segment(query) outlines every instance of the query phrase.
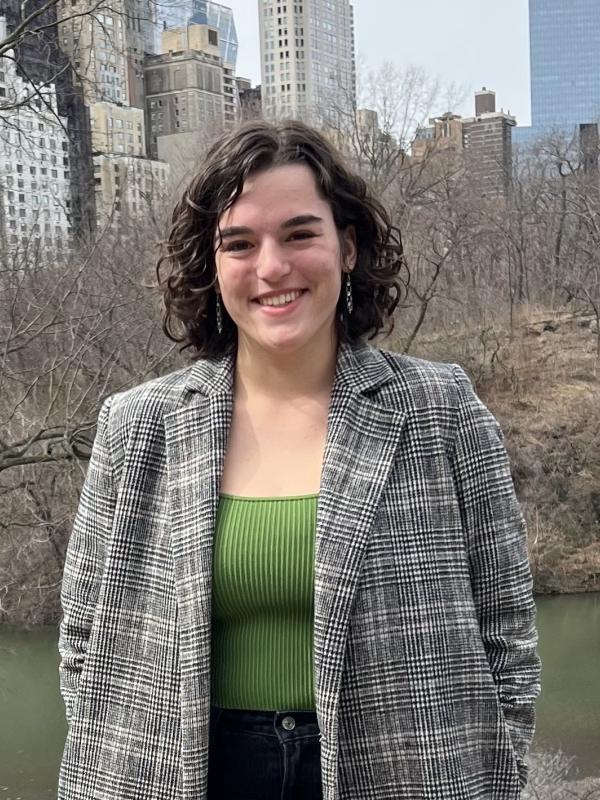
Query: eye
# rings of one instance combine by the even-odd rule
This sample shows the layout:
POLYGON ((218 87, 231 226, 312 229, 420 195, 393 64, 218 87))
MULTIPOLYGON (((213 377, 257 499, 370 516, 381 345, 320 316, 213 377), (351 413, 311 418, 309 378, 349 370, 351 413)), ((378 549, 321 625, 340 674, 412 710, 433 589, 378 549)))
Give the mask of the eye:
POLYGON ((222 246, 222 252, 241 252, 247 249, 251 246, 250 242, 243 240, 237 240, 228 243, 222 246))
POLYGON ((317 235, 311 231, 296 231, 290 235, 289 240, 301 240, 306 239, 313 238, 317 235))

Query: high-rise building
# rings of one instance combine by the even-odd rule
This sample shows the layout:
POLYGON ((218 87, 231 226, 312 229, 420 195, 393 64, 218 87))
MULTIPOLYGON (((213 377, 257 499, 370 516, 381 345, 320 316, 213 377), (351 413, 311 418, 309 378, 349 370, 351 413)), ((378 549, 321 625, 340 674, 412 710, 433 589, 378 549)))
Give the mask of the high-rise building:
POLYGON ((232 9, 209 0, 159 0, 156 6, 159 31, 156 52, 161 53, 166 52, 160 38, 171 29, 183 29, 189 26, 202 26, 212 29, 216 32, 218 50, 223 66, 223 87, 224 121, 226 125, 233 125, 239 117, 239 98, 235 81, 238 41, 232 9))
POLYGON ((258 119, 262 117, 261 85, 253 87, 251 81, 245 78, 237 76, 236 82, 240 105, 240 116, 242 120, 258 119))
POLYGON ((162 31, 171 28, 183 27, 191 23, 210 26, 218 31, 218 46, 223 63, 235 71, 237 61, 238 41, 232 8, 207 0, 159 0, 156 4, 158 25, 159 29, 156 44, 156 52, 160 52, 161 45, 160 38, 162 31))
MULTIPOLYGON (((4 257, 26 254, 37 262, 54 259, 68 250, 71 234, 69 145, 66 130, 67 120, 58 113, 55 84, 36 86, 18 76, 13 51, 8 51, 0 60, 0 162, 2 169, 0 180, 0 252, 4 257)), ((0 17, 0 37, 3 37, 4 19, 0 17)))
POLYGON ((169 187, 169 164, 141 157, 100 154, 94 157, 95 202, 99 225, 103 227, 112 223, 126 230, 127 224, 134 225, 147 218, 150 212, 159 207, 168 195, 169 187))
POLYGON ((69 12, 59 24, 59 45, 71 62, 76 78, 82 87, 86 103, 110 102, 143 108, 143 63, 144 53, 153 47, 155 35, 154 7, 150 0, 115 0, 109 5, 103 5, 94 13, 90 13, 87 0, 72 0, 69 12))
POLYGON ((105 153, 120 155, 125 154, 142 157, 146 154, 144 134, 144 113, 142 109, 109 103, 100 102, 92 104, 89 110, 90 116, 92 149, 94 154, 105 153))
POLYGON ((563 128, 573 132, 579 124, 598 122, 600 118, 600 73, 598 69, 598 55, 600 51, 600 4, 598 0, 529 0, 532 125, 534 132, 541 134, 549 130, 563 128))
POLYGON ((485 89, 475 95, 476 115, 470 118, 462 118, 458 115, 448 112, 439 117, 431 118, 429 127, 418 129, 412 146, 411 157, 417 160, 423 160, 433 151, 439 153, 445 151, 451 159, 460 156, 469 177, 482 195, 489 197, 503 196, 509 191, 512 172, 512 131, 516 123, 515 117, 501 110, 496 111, 495 92, 485 89))
POLYGON ((162 35, 162 53, 145 57, 146 125, 149 152, 152 157, 167 161, 179 172, 178 165, 182 158, 187 162, 189 153, 198 152, 197 141, 199 132, 204 134, 208 131, 222 129, 225 120, 224 83, 224 69, 217 41, 217 31, 209 26, 192 24, 164 31, 162 35))
POLYGON ((89 119, 81 87, 74 82, 68 58, 59 46, 57 15, 63 16, 64 1, 60 10, 57 4, 49 4, 41 0, 31 0, 26 4, 13 0, 0 0, 0 11, 5 17, 6 30, 10 33, 23 24, 31 33, 22 37, 15 45, 15 61, 18 75, 26 82, 38 86, 53 84, 55 88, 58 115, 66 119, 68 134, 68 155, 70 167, 71 223, 74 239, 87 238, 93 229, 95 222, 95 214, 93 206, 91 150, 89 119), (31 22, 25 21, 28 16, 31 22))
POLYGON ((259 14, 263 110, 266 118, 291 117, 336 128, 343 126, 343 119, 355 107, 356 101, 353 7, 348 0, 258 0, 259 14))
POLYGON ((472 118, 463 120, 463 145, 468 171, 473 181, 483 195, 490 197, 504 195, 509 191, 512 174, 512 130, 516 124, 516 118, 502 111, 498 112, 496 110, 482 113, 472 118))

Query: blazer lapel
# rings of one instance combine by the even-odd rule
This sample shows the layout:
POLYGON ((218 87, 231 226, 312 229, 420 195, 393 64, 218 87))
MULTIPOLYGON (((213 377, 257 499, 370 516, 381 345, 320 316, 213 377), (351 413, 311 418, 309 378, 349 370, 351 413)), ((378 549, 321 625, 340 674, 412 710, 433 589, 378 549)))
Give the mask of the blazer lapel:
POLYGON ((182 759, 182 788, 184 800, 201 797, 206 777, 210 694, 211 586, 213 539, 221 478, 232 412, 232 358, 226 358, 219 362, 199 361, 190 371, 186 388, 179 407, 164 417, 167 454, 168 481, 172 521, 171 543, 179 619, 180 655, 182 759))
POLYGON ((379 404, 366 395, 391 378, 391 371, 381 355, 368 347, 358 351, 345 345, 340 349, 335 383, 329 411, 327 441, 319 496, 315 552, 314 641, 316 706, 322 737, 322 764, 326 785, 334 786, 337 779, 337 710, 349 621, 364 554, 379 503, 396 455, 406 414, 379 404))

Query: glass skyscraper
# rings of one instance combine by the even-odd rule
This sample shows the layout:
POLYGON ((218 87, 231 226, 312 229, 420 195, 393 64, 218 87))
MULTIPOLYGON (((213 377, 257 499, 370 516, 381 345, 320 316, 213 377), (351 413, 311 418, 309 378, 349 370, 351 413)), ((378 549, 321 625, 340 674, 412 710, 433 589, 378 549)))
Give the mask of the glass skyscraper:
POLYGON ((237 58, 238 42, 232 9, 209 0, 159 0, 156 6, 157 10, 157 16, 160 29, 184 26, 188 24, 206 24, 218 30, 220 56, 225 64, 235 69, 237 58))
POLYGON ((531 80, 532 128, 537 133, 556 128, 572 129, 580 124, 600 121, 600 0, 529 0, 531 80))

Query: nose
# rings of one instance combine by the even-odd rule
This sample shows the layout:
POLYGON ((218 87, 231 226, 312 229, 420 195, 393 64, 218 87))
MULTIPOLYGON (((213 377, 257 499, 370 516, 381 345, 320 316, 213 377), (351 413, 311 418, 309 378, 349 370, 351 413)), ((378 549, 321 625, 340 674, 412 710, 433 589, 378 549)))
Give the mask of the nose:
POLYGON ((256 268, 257 277, 262 280, 269 283, 275 283, 288 274, 291 268, 288 257, 283 248, 277 241, 271 240, 265 240, 261 245, 257 253, 256 268))

